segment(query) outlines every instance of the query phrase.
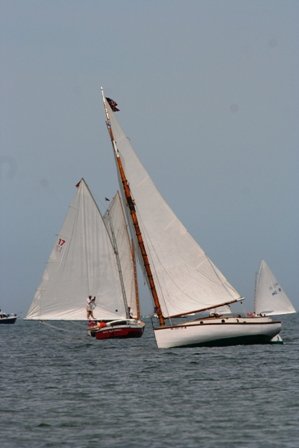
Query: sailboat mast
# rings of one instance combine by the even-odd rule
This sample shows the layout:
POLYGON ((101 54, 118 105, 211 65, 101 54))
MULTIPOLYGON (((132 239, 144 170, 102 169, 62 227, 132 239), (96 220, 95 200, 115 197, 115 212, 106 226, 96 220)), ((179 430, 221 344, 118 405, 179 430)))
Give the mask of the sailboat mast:
POLYGON ((258 277, 259 273, 257 271, 255 274, 255 281, 254 296, 254 312, 256 309, 256 301, 257 287, 258 277))
POLYGON ((108 208, 109 225, 111 230, 111 233, 112 243, 116 259, 117 265, 120 281, 123 298, 125 307, 126 315, 127 319, 131 318, 130 317, 127 300, 124 283, 122 270, 120 260, 118 248, 116 239, 112 222, 110 218, 110 212, 108 208))
POLYGON ((134 277, 135 291, 136 311, 137 315, 137 319, 140 319, 141 317, 140 307, 139 294, 138 283, 137 276, 136 261, 134 245, 133 240, 131 242, 131 248, 132 258, 134 277))
POLYGON ((102 93, 104 108, 106 116, 106 124, 112 145, 114 153, 116 160, 118 170, 122 184, 123 189, 126 200, 130 213, 136 236, 140 250, 147 276, 153 299, 155 307, 155 311, 158 317, 160 326, 164 326, 165 322, 160 305, 159 299, 156 288, 147 253, 145 247, 137 216, 135 206, 134 200, 133 200, 129 184, 127 180, 123 166, 117 146, 113 133, 108 112, 106 105, 106 100, 104 94, 103 89, 101 89, 102 93))

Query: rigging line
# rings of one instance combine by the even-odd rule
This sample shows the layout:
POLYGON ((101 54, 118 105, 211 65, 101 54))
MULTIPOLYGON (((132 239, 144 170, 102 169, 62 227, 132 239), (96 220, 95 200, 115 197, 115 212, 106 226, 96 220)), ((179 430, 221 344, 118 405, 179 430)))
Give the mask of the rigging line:
POLYGON ((128 303, 126 287, 124 281, 124 273, 123 275, 124 270, 120 260, 120 253, 117 241, 119 241, 118 236, 119 232, 115 234, 115 230, 112 221, 113 212, 111 215, 112 208, 115 203, 116 194, 111 200, 108 206, 104 215, 101 214, 102 220, 104 225, 114 254, 113 259, 115 263, 115 267, 118 273, 118 277, 120 284, 122 296, 123 299, 119 305, 120 306, 124 306, 127 317, 129 313, 128 310, 128 303))
MULTIPOLYGON (((84 244, 83 248, 86 265, 86 274, 88 294, 95 295, 94 287, 94 283, 91 282, 93 277, 92 272, 92 268, 90 260, 88 244, 89 238, 89 228, 88 221, 90 218, 88 215, 88 211, 87 202, 84 194, 82 198, 83 205, 82 210, 83 208, 83 233, 84 237, 83 238, 84 244)), ((93 204, 97 205, 90 191, 88 186, 86 184, 89 195, 90 193, 91 199, 93 204)))
MULTIPOLYGON (((62 232, 62 229, 65 233, 64 227, 67 220, 67 216, 65 219, 62 228, 58 234, 59 238, 61 236, 66 242, 65 249, 62 253, 62 255, 58 261, 55 257, 54 261, 50 260, 49 261, 54 263, 58 263, 59 268, 63 270, 65 269, 66 262, 68 259, 70 252, 71 248, 71 244, 73 240, 75 234, 75 230, 77 226, 78 218, 78 207, 73 205, 73 201, 71 205, 69 208, 74 210, 74 218, 72 226, 70 233, 66 232, 66 234, 62 232)), ((43 289, 46 290, 46 288, 43 289)))
POLYGON ((44 325, 48 327, 56 330, 63 331, 67 333, 74 333, 68 329, 66 329, 59 327, 56 326, 48 323, 48 322, 43 321, 39 321, 39 323, 44 325))
MULTIPOLYGON (((91 293, 92 288, 94 288, 94 281, 91 285, 92 271, 92 264, 89 259, 88 255, 88 251, 87 244, 85 244, 85 255, 87 274, 87 283, 89 294, 91 293)), ((111 243, 112 244, 110 235, 107 229, 105 221, 96 201, 92 193, 89 188, 84 179, 83 180, 84 184, 87 190, 93 204, 98 212, 103 224, 105 227, 109 238, 111 243)), ((86 198, 83 194, 81 199, 83 203, 83 207, 82 207, 84 211, 83 215, 83 219, 84 223, 83 228, 84 233, 85 241, 88 241, 88 230, 89 226, 87 225, 86 224, 88 220, 87 213, 87 203, 84 199, 86 198)))

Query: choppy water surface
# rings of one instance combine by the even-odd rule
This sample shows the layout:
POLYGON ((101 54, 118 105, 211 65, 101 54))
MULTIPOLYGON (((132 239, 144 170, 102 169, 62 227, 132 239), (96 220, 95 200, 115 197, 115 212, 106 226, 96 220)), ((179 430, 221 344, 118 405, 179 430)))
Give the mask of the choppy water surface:
POLYGON ((17 321, 15 325, 0 325, 1 361, 0 377, 1 381, 0 428, 2 448, 86 447, 144 447, 159 448, 164 446, 179 447, 263 447, 299 447, 299 338, 298 333, 299 315, 285 317, 282 334, 285 345, 243 346, 216 348, 197 348, 157 350, 149 321, 141 339, 98 341, 87 336, 84 323, 64 323, 61 330, 36 322, 17 321))

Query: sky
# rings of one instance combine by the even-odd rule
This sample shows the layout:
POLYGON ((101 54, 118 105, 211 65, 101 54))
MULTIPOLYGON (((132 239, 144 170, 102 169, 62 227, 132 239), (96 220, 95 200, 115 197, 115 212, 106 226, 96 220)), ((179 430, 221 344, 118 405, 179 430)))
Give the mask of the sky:
MULTIPOLYGON (((163 196, 202 248, 246 300, 246 308, 251 310, 255 278, 261 259, 265 259, 297 309, 299 309, 299 209, 298 204, 299 170, 299 2, 295 0, 84 0, 0 0, 1 66, 0 139, 0 309, 24 316, 30 305, 79 179, 85 178, 101 210, 105 212, 105 196, 111 197, 118 187, 111 147, 105 126, 99 86, 105 87, 105 93, 117 101, 120 108, 118 119, 129 137, 135 150, 163 196)), ((152 309, 150 298, 141 281, 143 313, 152 309)))

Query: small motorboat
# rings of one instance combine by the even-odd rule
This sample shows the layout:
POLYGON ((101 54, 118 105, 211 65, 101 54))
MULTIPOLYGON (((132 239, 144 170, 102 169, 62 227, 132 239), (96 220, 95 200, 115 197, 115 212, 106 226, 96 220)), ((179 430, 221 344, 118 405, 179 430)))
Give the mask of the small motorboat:
POLYGON ((1 311, 0 312, 0 324, 14 324, 16 322, 17 316, 17 315, 12 313, 8 314, 1 311))

